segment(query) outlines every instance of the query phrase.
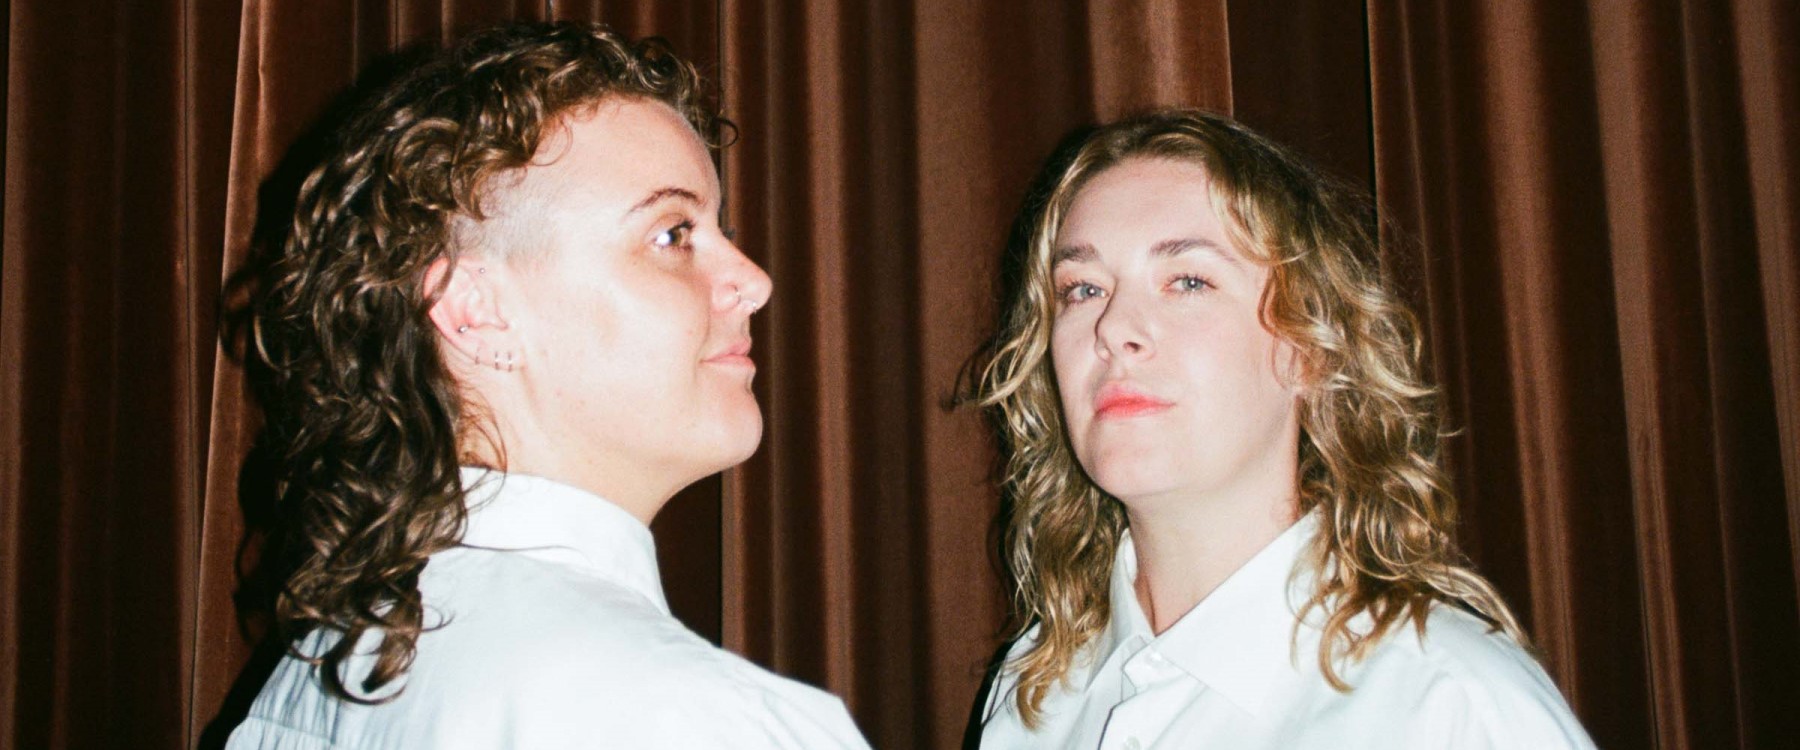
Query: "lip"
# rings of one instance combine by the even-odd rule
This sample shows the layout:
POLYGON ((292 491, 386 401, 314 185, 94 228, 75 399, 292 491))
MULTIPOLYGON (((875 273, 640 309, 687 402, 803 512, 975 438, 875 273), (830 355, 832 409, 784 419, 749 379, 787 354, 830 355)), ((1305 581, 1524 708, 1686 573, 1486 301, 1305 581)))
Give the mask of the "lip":
POLYGON ((1112 383, 1101 388, 1096 399, 1094 412, 1097 419, 1138 417, 1162 412, 1172 407, 1174 403, 1148 395, 1121 383, 1112 383))
POLYGON ((742 339, 735 342, 718 353, 704 360, 707 364, 716 364, 730 366, 755 368, 754 363, 749 356, 751 349, 751 343, 749 339, 742 339))

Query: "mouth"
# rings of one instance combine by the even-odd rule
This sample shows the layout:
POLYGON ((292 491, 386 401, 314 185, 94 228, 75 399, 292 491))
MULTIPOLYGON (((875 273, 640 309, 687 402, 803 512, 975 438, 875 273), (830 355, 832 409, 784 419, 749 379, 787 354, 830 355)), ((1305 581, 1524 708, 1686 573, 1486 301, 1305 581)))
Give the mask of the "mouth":
POLYGON ((1095 402, 1095 419, 1127 418, 1159 413, 1172 407, 1174 403, 1154 397, 1118 383, 1113 383, 1102 388, 1095 402))
POLYGON ((749 355, 751 348, 751 341, 746 338, 737 341, 710 357, 704 360, 705 363, 734 367, 745 367, 753 369, 755 366, 749 355))

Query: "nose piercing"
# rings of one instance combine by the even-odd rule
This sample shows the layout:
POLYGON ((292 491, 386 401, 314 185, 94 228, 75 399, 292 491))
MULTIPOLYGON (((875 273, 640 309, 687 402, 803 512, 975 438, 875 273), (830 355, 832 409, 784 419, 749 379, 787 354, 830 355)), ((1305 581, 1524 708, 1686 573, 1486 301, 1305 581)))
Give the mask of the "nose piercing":
POLYGON ((746 300, 740 288, 733 287, 734 297, 733 307, 748 305, 747 310, 750 313, 754 313, 762 307, 762 303, 754 300, 746 300))

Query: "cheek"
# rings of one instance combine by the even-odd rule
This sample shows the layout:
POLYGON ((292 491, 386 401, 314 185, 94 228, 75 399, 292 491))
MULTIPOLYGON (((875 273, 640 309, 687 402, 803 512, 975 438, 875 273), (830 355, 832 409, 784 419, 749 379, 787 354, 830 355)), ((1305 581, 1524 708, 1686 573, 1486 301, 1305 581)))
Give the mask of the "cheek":
POLYGON ((1050 350, 1053 371, 1056 377, 1062 401, 1066 412, 1077 412, 1075 400, 1080 390, 1079 386, 1087 381, 1086 374, 1093 360, 1093 347, 1085 345, 1075 327, 1058 325, 1053 329, 1050 350))
POLYGON ((685 279, 650 276, 616 294, 609 313, 615 317, 612 327, 631 341, 631 347, 639 351, 639 355, 659 358, 689 358, 706 338, 710 324, 710 303, 704 286, 685 279))

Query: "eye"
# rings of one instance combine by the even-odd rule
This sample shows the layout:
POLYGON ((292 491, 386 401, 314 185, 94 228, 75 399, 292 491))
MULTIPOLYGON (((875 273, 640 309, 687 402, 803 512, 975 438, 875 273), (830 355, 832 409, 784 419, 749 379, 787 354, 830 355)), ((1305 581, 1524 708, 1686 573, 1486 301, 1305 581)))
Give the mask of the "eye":
POLYGON ((1104 295, 1104 290, 1093 284, 1082 281, 1075 281, 1064 285, 1059 291, 1059 297, 1064 304, 1077 304, 1104 295))
POLYGON ((1169 289, 1181 293, 1191 293, 1200 292, 1213 287, 1212 283, 1202 277, 1184 274, 1176 277, 1169 282, 1169 289))
POLYGON ((693 221, 683 221, 659 233, 653 238, 652 243, 659 248, 691 249, 691 236, 694 229, 693 221))

